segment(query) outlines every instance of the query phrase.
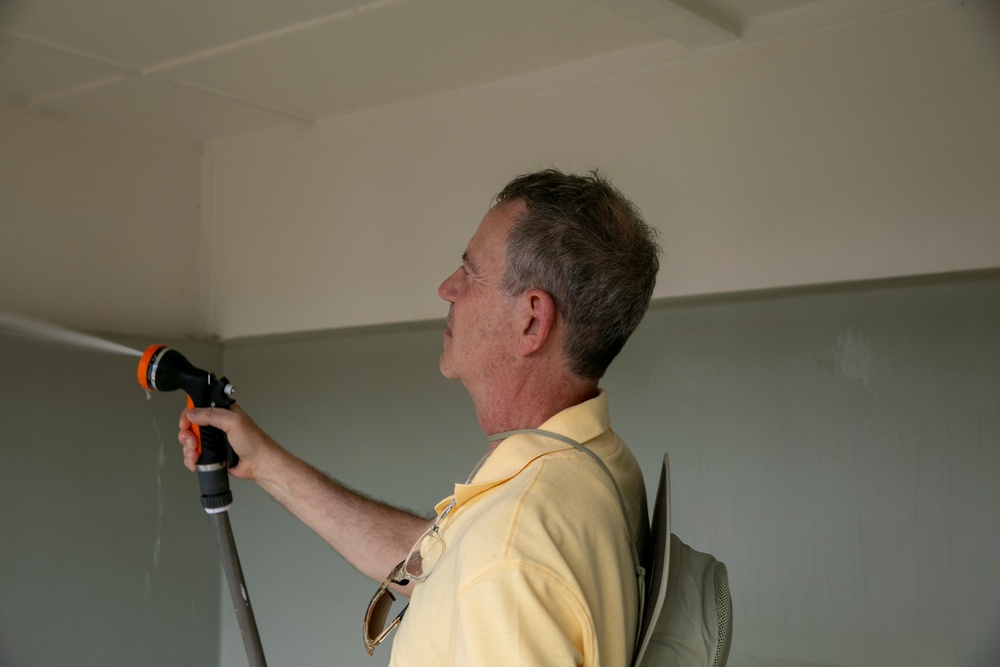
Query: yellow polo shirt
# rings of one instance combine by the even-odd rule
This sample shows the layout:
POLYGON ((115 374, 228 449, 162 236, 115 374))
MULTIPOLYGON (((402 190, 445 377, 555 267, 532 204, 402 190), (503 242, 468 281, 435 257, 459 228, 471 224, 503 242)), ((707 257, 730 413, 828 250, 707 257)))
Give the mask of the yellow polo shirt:
POLYGON ((591 457, 557 440, 537 435, 514 434, 499 445, 468 484, 456 484, 454 496, 441 500, 438 513, 455 497, 457 503, 440 528, 446 548, 427 579, 414 587, 409 608, 394 637, 391 667, 547 665, 628 666, 637 629, 638 586, 627 535, 637 538, 641 554, 649 535, 645 489, 640 468, 624 442, 610 428, 607 397, 603 390, 598 397, 557 414, 540 427, 575 439, 599 456, 613 474, 624 496, 631 526, 627 526, 610 479, 591 457))

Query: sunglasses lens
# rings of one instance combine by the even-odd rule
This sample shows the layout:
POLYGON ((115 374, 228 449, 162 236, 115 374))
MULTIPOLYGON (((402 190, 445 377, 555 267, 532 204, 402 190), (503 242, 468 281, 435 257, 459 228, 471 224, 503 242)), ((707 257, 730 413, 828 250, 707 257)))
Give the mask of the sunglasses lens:
POLYGON ((426 533, 410 553, 406 561, 404 571, 407 578, 418 581, 425 579, 429 574, 443 553, 445 547, 444 542, 437 531, 432 530, 426 533))
POLYGON ((365 629, 369 641, 375 641, 383 631, 392 605, 395 599, 391 592, 387 589, 385 589, 372 600, 365 629))

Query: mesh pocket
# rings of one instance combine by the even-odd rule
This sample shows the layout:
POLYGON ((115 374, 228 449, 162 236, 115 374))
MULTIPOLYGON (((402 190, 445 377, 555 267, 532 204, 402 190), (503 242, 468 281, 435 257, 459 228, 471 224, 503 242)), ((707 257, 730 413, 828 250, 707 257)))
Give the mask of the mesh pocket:
POLYGON ((715 589, 715 602, 718 625, 718 636, 713 667, 721 667, 726 664, 728 657, 728 648, 730 644, 730 636, 732 621, 732 604, 730 591, 728 583, 728 574, 725 565, 720 562, 716 562, 713 569, 715 589))

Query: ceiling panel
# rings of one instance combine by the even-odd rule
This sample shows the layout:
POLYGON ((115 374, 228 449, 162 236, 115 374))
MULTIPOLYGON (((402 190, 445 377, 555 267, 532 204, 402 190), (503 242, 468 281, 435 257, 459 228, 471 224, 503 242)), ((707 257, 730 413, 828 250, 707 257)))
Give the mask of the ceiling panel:
POLYGON ((326 25, 173 70, 175 77, 321 117, 455 89, 661 40, 660 36, 636 22, 617 14, 609 6, 590 6, 577 0, 508 0, 501 2, 482 0, 423 0, 396 6, 345 22, 326 25))

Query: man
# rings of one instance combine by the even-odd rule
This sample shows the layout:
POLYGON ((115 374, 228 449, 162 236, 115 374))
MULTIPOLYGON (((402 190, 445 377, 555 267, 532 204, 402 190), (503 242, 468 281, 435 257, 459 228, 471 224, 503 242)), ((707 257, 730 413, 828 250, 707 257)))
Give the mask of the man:
MULTIPOLYGON (((636 208, 600 175, 575 176, 548 170, 516 178, 502 190, 470 241, 459 268, 440 285, 439 294, 449 305, 440 369, 446 377, 460 380, 469 392, 490 448, 471 477, 438 505, 434 522, 353 492, 287 452, 263 432, 235 405, 232 411, 201 409, 184 411, 180 423, 186 465, 193 469, 196 456, 191 424, 213 425, 225 431, 242 460, 231 474, 255 481, 365 574, 389 587, 412 598, 394 639, 391 665, 412 665, 629 665, 638 623, 638 586, 633 553, 644 550, 649 531, 643 477, 631 452, 609 427, 608 400, 597 383, 647 310, 659 263, 655 232, 643 222, 636 208), (601 461, 577 448, 580 443, 601 461)), ((370 652, 382 638, 387 596, 378 594, 366 623, 366 644, 370 652)))

